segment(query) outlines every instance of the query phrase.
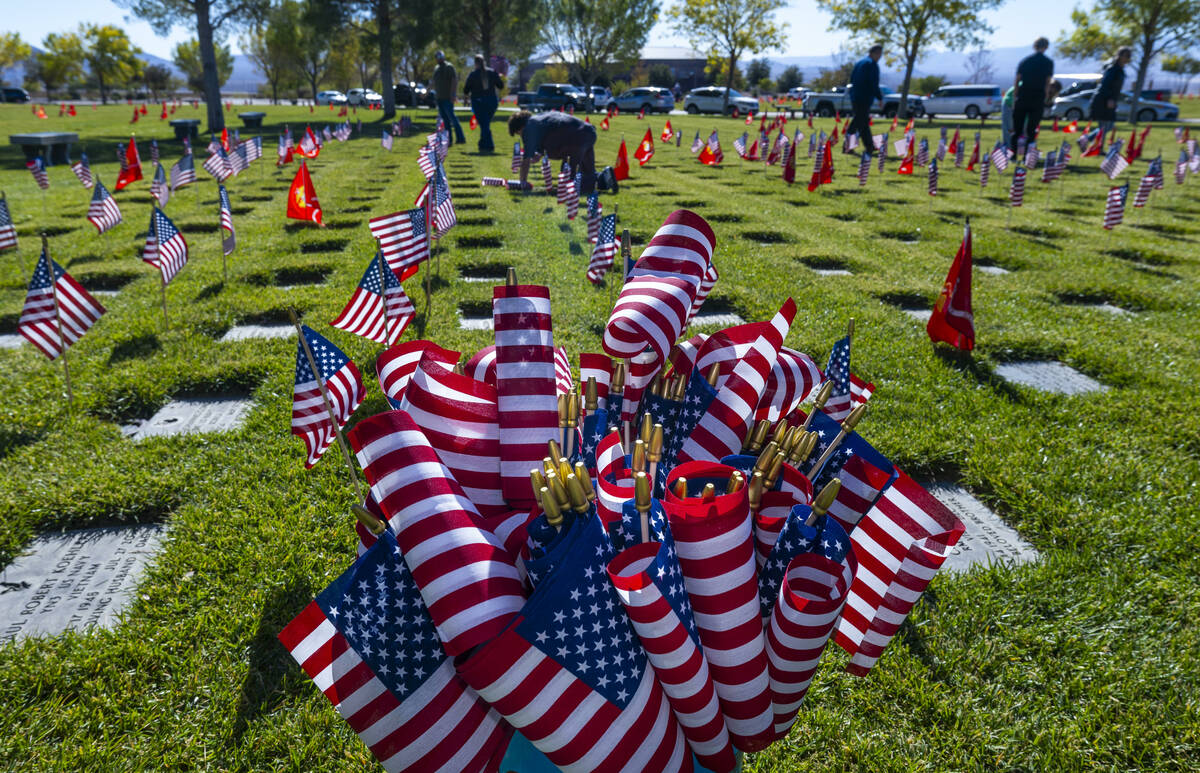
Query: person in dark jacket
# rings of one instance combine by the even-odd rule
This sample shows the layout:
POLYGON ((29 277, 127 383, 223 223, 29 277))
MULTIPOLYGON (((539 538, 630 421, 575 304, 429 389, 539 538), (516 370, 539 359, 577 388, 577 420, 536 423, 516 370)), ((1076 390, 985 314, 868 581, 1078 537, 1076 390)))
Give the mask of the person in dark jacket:
POLYGON ((1093 96, 1090 105, 1090 119, 1098 123, 1101 133, 1102 148, 1117 119, 1116 108, 1125 79, 1124 67, 1132 60, 1132 49, 1128 47, 1121 47, 1114 58, 1105 65, 1101 81, 1093 96))
POLYGON ((479 124, 480 134, 478 148, 480 152, 491 152, 495 150, 491 129, 491 122, 497 110, 499 101, 499 90, 503 88, 503 81, 496 71, 486 67, 483 56, 477 53, 474 58, 475 67, 465 80, 464 93, 470 98, 472 110, 479 124))
MULTIPOLYGON (((542 154, 553 160, 567 160, 573 172, 581 174, 580 195, 587 196, 596 189, 595 155, 594 150, 597 134, 594 126, 569 114, 558 111, 548 111, 534 115, 523 109, 508 119, 508 131, 510 136, 520 135, 523 149, 523 155, 520 171, 520 181, 527 184, 530 165, 535 155, 542 154)), ((610 169, 606 169, 602 175, 604 182, 600 187, 616 193, 616 184, 610 169)))
POLYGON ((882 101, 882 93, 880 87, 880 71, 878 62, 882 55, 883 47, 875 44, 869 50, 868 55, 855 64, 851 76, 850 93, 853 115, 850 130, 858 133, 863 152, 875 152, 870 127, 870 108, 876 100, 882 101))
POLYGON ((1033 45, 1035 53, 1023 59, 1018 66, 1014 85, 1016 90, 1014 99, 1013 128, 1010 139, 1009 148, 1015 155, 1020 137, 1025 137, 1028 143, 1035 140, 1044 111, 1049 87, 1053 78, 1054 68, 1053 60, 1044 55, 1050 44, 1047 38, 1039 37, 1033 45))
POLYGON ((461 126, 454 112, 454 103, 456 98, 458 78, 454 66, 446 60, 443 52, 439 50, 435 55, 437 63, 432 76, 432 83, 436 96, 439 117, 443 120, 446 130, 453 133, 451 142, 465 143, 465 137, 461 126))

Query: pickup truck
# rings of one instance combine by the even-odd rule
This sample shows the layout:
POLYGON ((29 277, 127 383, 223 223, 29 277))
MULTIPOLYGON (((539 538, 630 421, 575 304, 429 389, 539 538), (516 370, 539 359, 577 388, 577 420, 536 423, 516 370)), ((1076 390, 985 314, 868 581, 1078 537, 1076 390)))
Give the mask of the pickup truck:
MULTIPOLYGON (((848 89, 844 87, 836 87, 828 92, 811 92, 804 97, 802 104, 805 111, 824 117, 831 117, 838 113, 849 116, 853 112, 848 89)), ((897 115, 900 102, 900 94, 886 87, 881 87, 883 102, 876 101, 872 108, 872 112, 881 114, 889 118, 897 115)), ((924 112, 923 100, 920 96, 910 95, 908 99, 909 116, 920 117, 924 112)))
POLYGON ((534 111, 539 111, 563 109, 572 109, 578 111, 590 111, 592 107, 592 99, 580 88, 570 84, 562 83, 548 83, 540 85, 536 92, 519 92, 517 96, 517 106, 534 111))

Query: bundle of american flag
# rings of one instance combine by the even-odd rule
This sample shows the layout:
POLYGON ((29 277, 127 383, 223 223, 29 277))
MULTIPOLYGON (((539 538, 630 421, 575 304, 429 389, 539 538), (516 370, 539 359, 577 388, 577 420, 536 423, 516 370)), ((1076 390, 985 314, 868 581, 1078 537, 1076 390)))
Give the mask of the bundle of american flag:
MULTIPOLYGON (((391 346, 377 361, 378 380, 393 410, 362 420, 346 436, 370 487, 358 516, 359 559, 279 633, 280 640, 388 771, 515 769, 505 752, 518 732, 543 765, 578 771, 734 771, 740 752, 758 752, 789 733, 829 640, 848 651, 852 673, 869 672, 963 532, 962 522, 856 433, 873 387, 850 374, 850 336, 838 341, 825 376, 807 355, 782 345, 797 309, 790 298, 771 319, 681 338, 716 281, 714 232, 700 216, 682 209, 669 216, 631 270, 603 334, 604 353, 581 353, 579 391, 575 391, 565 351, 555 346, 548 288, 509 282, 493 289, 494 344, 467 358, 420 339, 391 346)), ((364 399, 358 369, 332 343, 305 327, 298 354, 293 432, 304 437, 311 466, 364 399)), ((614 241, 608 215, 601 222, 597 248, 614 241)))

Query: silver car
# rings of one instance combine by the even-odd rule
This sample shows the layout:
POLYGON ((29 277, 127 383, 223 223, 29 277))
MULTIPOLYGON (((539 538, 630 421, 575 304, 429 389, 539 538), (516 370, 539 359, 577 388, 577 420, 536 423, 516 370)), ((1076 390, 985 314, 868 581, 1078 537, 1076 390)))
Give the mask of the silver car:
POLYGON ((325 90, 317 93, 315 100, 317 105, 347 105, 347 97, 342 92, 334 90, 325 90))
MULTIPOLYGON (((1090 106, 1095 90, 1089 90, 1056 99, 1049 113, 1051 117, 1072 121, 1084 119, 1090 114, 1090 106)), ((1137 122, 1174 121, 1178 119, 1179 107, 1171 103, 1154 100, 1139 99, 1137 109, 1137 122)), ((1122 92, 1117 102, 1116 110, 1117 120, 1129 121, 1132 102, 1132 93, 1122 92)))
POLYGON ((638 87, 627 90, 611 100, 610 104, 615 106, 622 111, 668 112, 674 108, 674 98, 669 89, 658 87, 638 87))
POLYGON ((691 90, 684 98, 684 106, 686 111, 691 114, 704 113, 719 113, 724 112, 732 114, 735 109, 741 114, 755 114, 759 109, 759 104, 757 99, 743 95, 735 90, 729 90, 728 106, 724 105, 726 88, 710 86, 691 90))

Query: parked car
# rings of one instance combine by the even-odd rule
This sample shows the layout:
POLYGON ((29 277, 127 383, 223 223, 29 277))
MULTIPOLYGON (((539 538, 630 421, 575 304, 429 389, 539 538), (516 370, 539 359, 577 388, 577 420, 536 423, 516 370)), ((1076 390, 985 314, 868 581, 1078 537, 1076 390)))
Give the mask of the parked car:
MULTIPOLYGON (((1084 119, 1090 112, 1090 104, 1095 91, 1091 90, 1056 99, 1049 112, 1050 116, 1071 121, 1084 119)), ((1178 119, 1179 107, 1171 103, 1154 100, 1139 99, 1137 107, 1137 120, 1141 122, 1162 121, 1174 121, 1178 119)), ((1123 92, 1117 101, 1116 112, 1118 120, 1129 121, 1132 103, 1132 93, 1123 92)))
POLYGON ((353 106, 361 106, 373 104, 382 104, 382 96, 373 90, 360 88, 349 89, 346 95, 347 103, 353 106))
POLYGON ((1002 98, 1002 91, 999 85, 991 84, 945 85, 924 99, 924 114, 932 119, 935 115, 954 114, 963 114, 969 119, 975 119, 981 116, 986 119, 991 113, 1000 110, 1002 98))
POLYGON ((424 86, 413 82, 397 82, 393 88, 395 102, 399 106, 415 107, 419 106, 436 107, 436 95, 424 86))
POLYGON ((612 104, 622 111, 638 112, 644 109, 647 112, 668 112, 674 108, 675 102, 674 95, 669 89, 658 87, 636 87, 626 91, 612 100, 612 104))
POLYGON ((339 91, 332 90, 318 92, 315 99, 316 105, 346 105, 348 102, 346 95, 339 91))
POLYGON ((1077 94, 1083 91, 1094 91, 1099 85, 1102 78, 1102 73, 1067 73, 1063 74, 1057 74, 1053 77, 1061 87, 1059 96, 1065 97, 1077 94))
POLYGON ((613 99, 613 94, 609 88, 598 86, 592 86, 591 90, 593 106, 598 110, 602 110, 606 108, 613 99))
POLYGON ((791 100, 801 100, 812 91, 806 87, 793 87, 787 91, 787 98, 791 100))
POLYGON ((729 90, 728 107, 725 103, 725 96, 726 88, 709 86, 694 89, 688 92, 684 99, 684 108, 689 114, 706 113, 724 113, 732 114, 735 109, 741 114, 755 114, 759 108, 758 100, 752 97, 746 96, 735 90, 729 90))
POLYGON ((7 87, 2 89, 2 97, 1 101, 8 103, 26 103, 30 101, 30 97, 27 91, 22 88, 7 87))
MULTIPOLYGON (((847 87, 836 87, 827 92, 812 92, 807 95, 802 103, 805 111, 824 117, 832 117, 837 113, 843 115, 851 115, 853 111, 847 87)), ((881 85, 882 101, 875 101, 870 111, 891 118, 898 114, 901 94, 881 85)), ((924 116, 924 97, 909 95, 908 102, 909 115, 915 117, 924 116)))
POLYGON ((540 85, 535 92, 518 92, 518 106, 534 111, 556 110, 560 109, 589 111, 592 103, 591 97, 578 87, 568 83, 547 83, 540 85))

